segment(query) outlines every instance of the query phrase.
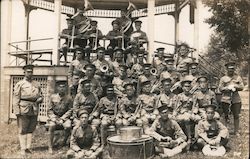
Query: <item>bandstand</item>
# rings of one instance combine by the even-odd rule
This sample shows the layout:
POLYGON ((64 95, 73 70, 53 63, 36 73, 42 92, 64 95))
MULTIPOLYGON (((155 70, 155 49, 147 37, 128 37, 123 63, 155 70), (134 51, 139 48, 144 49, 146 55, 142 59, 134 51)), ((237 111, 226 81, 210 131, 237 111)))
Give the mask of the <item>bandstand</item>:
MULTIPOLYGON (((25 63, 42 62, 42 65, 37 65, 34 70, 34 78, 41 83, 43 94, 45 98, 44 102, 40 106, 39 120, 43 122, 47 120, 47 101, 49 96, 53 93, 55 82, 57 80, 67 80, 67 74, 68 66, 60 66, 59 53, 60 44, 59 32, 61 32, 61 15, 64 14, 71 16, 75 14, 77 8, 86 5, 89 3, 93 6, 94 10, 86 11, 84 14, 89 17, 108 18, 116 18, 121 16, 121 9, 127 9, 129 2, 133 3, 137 8, 131 15, 133 17, 147 17, 147 23, 148 47, 148 62, 151 62, 154 52, 154 46, 156 43, 173 47, 175 47, 176 43, 179 39, 179 16, 182 9, 186 6, 190 6, 190 23, 194 24, 194 47, 195 51, 193 55, 198 59, 199 37, 199 26, 197 22, 199 19, 199 7, 201 4, 201 0, 87 0, 22 0, 25 10, 25 18, 26 28, 22 31, 26 33, 26 38, 22 41, 11 41, 11 24, 12 0, 2 0, 1 3, 2 26, 1 31, 2 36, 1 45, 1 113, 2 121, 7 122, 12 118, 16 118, 12 111, 12 94, 15 83, 22 79, 23 75, 22 67, 25 63), (30 39, 29 34, 29 23, 31 23, 29 16, 30 12, 39 8, 54 13, 55 21, 57 25, 53 28, 55 32, 53 37, 45 37, 41 39, 30 39), (175 20, 174 24, 175 32, 175 43, 171 44, 166 43, 156 40, 154 34, 154 17, 161 14, 167 14, 172 16, 175 20), (31 49, 32 42, 40 42, 42 41, 48 42, 53 44, 53 48, 31 49), (21 49, 18 45, 25 45, 25 49, 21 49)), ((105 38, 103 41, 105 45, 105 38)))

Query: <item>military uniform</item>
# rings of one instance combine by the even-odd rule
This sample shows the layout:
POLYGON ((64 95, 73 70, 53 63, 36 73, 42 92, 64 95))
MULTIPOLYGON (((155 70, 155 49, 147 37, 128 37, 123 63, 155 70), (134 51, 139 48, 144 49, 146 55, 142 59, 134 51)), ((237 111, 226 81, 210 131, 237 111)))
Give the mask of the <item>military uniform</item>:
POLYGON ((31 145, 32 139, 32 134, 36 127, 37 123, 37 118, 39 109, 39 105, 42 101, 43 99, 40 85, 36 82, 32 80, 33 70, 33 65, 27 65, 23 67, 23 68, 25 72, 25 76, 23 80, 19 81, 15 86, 14 88, 13 99, 13 111, 14 113, 17 117, 18 130, 21 149, 21 155, 25 155, 26 151, 30 152, 31 145))
POLYGON ((220 80, 219 85, 219 90, 221 91, 222 95, 221 99, 222 107, 223 111, 225 115, 226 123, 228 123, 229 117, 228 118, 229 112, 229 110, 231 110, 234 117, 234 133, 236 134, 238 133, 239 125, 239 116, 241 109, 242 103, 241 105, 241 100, 240 96, 238 92, 239 91, 243 90, 244 85, 241 77, 235 73, 236 66, 235 62, 228 62, 225 66, 227 69, 227 75, 223 76, 220 80))
MULTIPOLYGON (((67 153, 67 158, 95 158, 99 155, 102 150, 100 139, 100 137, 97 132, 97 130, 92 128, 88 123, 86 123, 83 125, 77 126, 73 128, 70 140, 70 148, 67 153)), ((81 121, 81 116, 84 114, 88 114, 87 111, 82 110, 77 112, 77 116, 81 121)), ((86 121, 89 118, 85 118, 86 121)), ((84 115, 87 117, 88 117, 88 115, 84 115)))
MULTIPOLYGON (((59 94, 61 93, 54 93, 56 94, 52 94, 49 101, 48 119, 49 133, 49 152, 52 153, 53 153, 53 145, 54 135, 54 131, 58 129, 61 129, 65 130, 64 143, 65 145, 70 133, 70 131, 72 127, 72 123, 70 118, 72 115, 72 108, 73 102, 71 97, 65 94, 61 95, 59 94)), ((65 88, 67 86, 63 84, 62 84, 65 88)))
POLYGON ((142 122, 140 118, 139 107, 137 99, 135 96, 130 99, 126 96, 125 96, 120 100, 119 104, 119 108, 117 116, 117 120, 118 122, 122 122, 122 125, 126 126, 133 125, 142 126, 142 122))
POLYGON ((187 138, 186 136, 179 125, 176 121, 172 120, 168 117, 163 117, 170 114, 165 114, 167 113, 171 113, 172 108, 167 106, 168 105, 163 105, 157 109, 160 111, 160 116, 155 120, 150 128, 145 129, 145 133, 151 136, 156 140, 155 142, 156 152, 161 153, 159 154, 163 157, 161 158, 169 157, 173 156, 179 153, 186 147, 187 143, 185 142, 187 138))
MULTIPOLYGON (((100 30, 96 28, 97 29, 92 29, 87 31, 82 35, 83 37, 88 39, 89 41, 88 45, 92 48, 94 47, 94 45, 100 46, 99 41, 99 39, 103 37, 103 35, 101 31, 102 30, 100 30), (95 44, 96 37, 97 35, 97 44, 95 44)), ((97 21, 91 21, 91 26, 97 26, 97 21)))
MULTIPOLYGON (((115 47, 121 47, 122 41, 122 33, 119 29, 118 27, 117 30, 114 30, 114 29, 108 32, 108 34, 106 36, 107 39, 111 41, 110 42, 109 46, 110 46, 114 49, 115 47), (119 45, 120 43, 120 46, 119 45)), ((115 21, 112 21, 112 26, 116 25, 115 24, 119 26, 119 22, 117 20, 113 20, 115 21)))
MULTIPOLYGON (((135 41, 142 46, 143 43, 148 42, 147 34, 139 29, 140 30, 136 30, 132 32, 130 36, 131 40, 131 41, 135 41)), ((136 20, 134 23, 135 23, 135 26, 141 26, 141 22, 142 23, 140 20, 136 20)))
POLYGON ((98 102, 98 99, 96 95, 91 92, 88 96, 87 94, 87 96, 82 93, 78 93, 75 98, 74 100, 73 107, 74 111, 76 112, 80 109, 84 109, 88 111, 88 113, 91 113, 98 102))

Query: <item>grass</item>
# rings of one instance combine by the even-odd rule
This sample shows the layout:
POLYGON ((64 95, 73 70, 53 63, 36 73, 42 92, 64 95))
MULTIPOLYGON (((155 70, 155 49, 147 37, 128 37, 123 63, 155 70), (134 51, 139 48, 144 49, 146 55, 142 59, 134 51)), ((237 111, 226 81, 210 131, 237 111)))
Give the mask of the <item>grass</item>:
MULTIPOLYGON (((234 136, 230 136, 229 147, 230 145, 231 150, 229 150, 223 158, 238 159, 245 159, 249 158, 249 114, 248 110, 244 110, 241 114, 240 121, 240 132, 241 136, 239 137, 234 136)), ((19 153, 19 148, 20 150, 17 133, 17 128, 16 121, 14 121, 10 124, 0 124, 0 158, 20 158, 19 153)), ((56 149, 53 155, 49 155, 47 146, 48 140, 48 133, 43 125, 39 125, 34 133, 33 148, 33 154, 26 158, 54 158, 56 159, 65 158, 65 155, 68 149, 67 147, 64 147, 56 149)), ((196 151, 194 152, 189 152, 181 154, 172 158, 177 159, 201 159, 206 158, 210 159, 212 157, 204 157, 202 153, 196 151)), ((230 126, 229 130, 232 131, 232 129, 230 126)))

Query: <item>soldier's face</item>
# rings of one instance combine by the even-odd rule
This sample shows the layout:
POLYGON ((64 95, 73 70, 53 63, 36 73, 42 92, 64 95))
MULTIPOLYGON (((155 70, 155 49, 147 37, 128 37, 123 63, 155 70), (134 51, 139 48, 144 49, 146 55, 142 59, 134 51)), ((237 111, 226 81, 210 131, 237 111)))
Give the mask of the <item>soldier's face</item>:
POLYGON ((127 96, 131 97, 132 96, 135 94, 135 90, 133 86, 127 86, 126 88, 126 92, 127 96))
POLYGON ((76 57, 78 60, 82 58, 82 53, 79 51, 76 52, 76 57))
POLYGON ((92 68, 88 67, 87 66, 86 71, 85 73, 87 77, 90 77, 94 75, 95 74, 95 70, 92 68))
POLYGON ((117 24, 113 24, 113 30, 118 30, 119 29, 119 25, 117 24))
POLYGON ((82 92, 85 93, 90 93, 91 89, 91 84, 90 83, 86 83, 82 85, 82 92))
POLYGON ((121 68, 120 71, 122 77, 126 76, 127 74, 126 70, 127 72, 127 70, 123 68, 121 68))
POLYGON ((138 57, 139 64, 140 63, 144 62, 143 61, 143 55, 139 56, 138 57))
POLYGON ((138 30, 142 29, 141 28, 141 25, 135 25, 135 29, 138 30))
POLYGON ((206 79, 204 78, 200 78, 199 80, 199 84, 201 89, 207 89, 208 87, 208 83, 206 79))
POLYGON ((58 85, 57 87, 58 93, 61 93, 59 94, 64 93, 66 92, 66 86, 64 85, 58 85))
POLYGON ((186 46, 181 46, 179 49, 179 53, 182 57, 183 56, 187 55, 188 51, 188 48, 184 47, 186 46))
POLYGON ((235 71, 235 68, 227 68, 227 72, 229 75, 233 75, 235 71))
POLYGON ((113 96, 114 94, 114 89, 107 89, 106 93, 108 97, 109 96, 113 96))
POLYGON ((164 110, 166 111, 160 112, 161 119, 164 120, 168 120, 169 118, 170 111, 164 110))
POLYGON ((182 88, 184 92, 189 92, 191 89, 191 84, 186 82, 187 83, 184 83, 182 88))
POLYGON ((190 68, 190 73, 192 74, 197 72, 197 67, 195 66, 194 68, 194 66, 190 68))
POLYGON ((165 92, 169 92, 171 87, 171 82, 167 80, 166 79, 163 83, 163 87, 165 91, 165 92))
POLYGON ((208 108, 206 111, 207 117, 208 120, 212 120, 213 118, 215 113, 213 109, 212 108, 208 108))
POLYGON ((88 122, 88 114, 82 114, 80 117, 81 126, 82 125, 86 125, 88 122))
POLYGON ((144 75, 148 75, 146 76, 150 75, 150 68, 144 68, 144 75))
POLYGON ((28 70, 28 69, 24 71, 24 76, 29 79, 31 79, 33 74, 33 70, 28 70))
POLYGON ((98 54, 98 59, 104 59, 104 51, 103 50, 99 50, 97 56, 98 54))
POLYGON ((116 56, 114 57, 118 60, 116 61, 122 61, 123 57, 123 56, 122 52, 116 52, 116 56))
POLYGON ((144 93, 150 93, 151 89, 151 87, 150 82, 149 84, 145 84, 142 89, 144 93))

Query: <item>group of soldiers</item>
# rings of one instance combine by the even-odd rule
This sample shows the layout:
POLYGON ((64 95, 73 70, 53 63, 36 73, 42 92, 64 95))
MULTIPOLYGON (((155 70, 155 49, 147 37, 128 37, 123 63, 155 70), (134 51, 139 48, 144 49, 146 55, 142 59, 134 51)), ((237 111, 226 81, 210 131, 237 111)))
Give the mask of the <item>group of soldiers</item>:
MULTIPOLYGON (((53 154, 54 131, 60 128, 65 130, 64 144, 67 144, 67 140, 70 135, 70 145, 67 154, 67 158, 98 158, 105 148, 111 127, 115 128, 115 133, 119 133, 119 128, 126 126, 137 126, 142 128, 144 133, 154 138, 155 154, 163 158, 173 156, 184 151, 188 151, 194 149, 202 149, 204 154, 211 155, 215 155, 213 149, 217 149, 221 151, 227 144, 229 137, 229 132, 227 128, 230 125, 229 116, 231 112, 234 120, 234 134, 239 136, 239 116, 241 108, 241 101, 238 92, 243 89, 243 83, 241 77, 235 73, 236 66, 236 62, 230 62, 225 65, 226 71, 226 75, 221 78, 217 88, 210 87, 210 78, 199 70, 199 63, 189 56, 190 51, 189 46, 185 43, 179 44, 175 55, 164 52, 164 48, 158 48, 152 63, 146 63, 147 52, 141 43, 134 44, 130 41, 127 42, 132 45, 128 45, 129 49, 124 50, 115 43, 112 49, 99 46, 96 50, 97 58, 94 60, 89 57, 85 49, 79 45, 74 45, 75 59, 70 63, 67 81, 56 81, 55 93, 49 97, 48 107, 49 147, 49 152, 53 154), (216 97, 215 88, 221 95, 221 101, 216 97), (227 124, 220 123, 223 116, 227 124)), ((35 129, 37 122, 38 105, 43 101, 40 86, 32 79, 33 65, 26 65, 24 69, 25 76, 23 80, 17 83, 14 89, 13 102, 14 112, 17 116, 19 131, 19 138, 22 154, 30 153, 32 133, 35 129)), ((112 23, 115 29, 116 21, 112 23)), ((114 31, 108 34, 114 34, 114 31)), ((142 24, 139 20, 138 24, 142 24)))

